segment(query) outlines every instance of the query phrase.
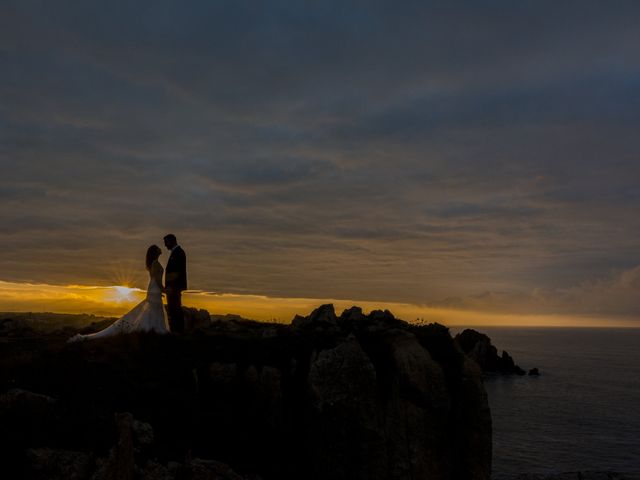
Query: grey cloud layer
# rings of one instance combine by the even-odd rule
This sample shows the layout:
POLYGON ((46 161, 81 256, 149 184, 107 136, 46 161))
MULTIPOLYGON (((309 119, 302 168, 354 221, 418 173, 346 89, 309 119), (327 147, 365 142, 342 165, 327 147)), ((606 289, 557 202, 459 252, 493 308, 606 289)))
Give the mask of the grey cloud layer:
POLYGON ((2 220, 0 270, 4 279, 80 283, 113 281, 114 261, 135 272, 148 242, 158 242, 166 230, 178 233, 190 252, 193 288, 281 296, 354 298, 422 303, 492 291, 532 291, 538 288, 563 289, 639 265, 640 148, 640 31, 635 27, 640 8, 637 2, 395 2, 324 2, 318 5, 282 2, 192 2, 188 8, 181 2, 19 2, 0 4, 0 216, 2 220))
POLYGON ((638 294, 640 287, 640 266, 627 270, 613 272, 606 277, 587 281, 581 284, 567 288, 539 288, 528 293, 508 292, 489 292, 464 298, 452 297, 430 305, 443 307, 442 306, 486 312, 532 314, 580 314, 597 316, 602 315, 606 316, 617 315, 630 317, 637 321, 637 313, 640 309, 640 298, 638 294))

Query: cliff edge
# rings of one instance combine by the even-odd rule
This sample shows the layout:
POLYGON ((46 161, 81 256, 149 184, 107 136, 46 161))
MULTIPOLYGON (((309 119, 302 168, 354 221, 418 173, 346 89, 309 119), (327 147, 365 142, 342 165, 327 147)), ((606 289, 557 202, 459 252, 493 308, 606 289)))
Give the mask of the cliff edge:
POLYGON ((134 334, 66 346, 69 331, 0 339, 2 350, 0 421, 3 431, 3 464, 25 478, 220 478, 392 480, 409 479, 489 479, 491 470, 491 417, 479 366, 465 355, 444 326, 437 324, 416 326, 394 318, 390 312, 375 311, 366 315, 356 306, 337 316, 332 305, 324 305, 305 317, 297 316, 290 325, 253 322, 237 318, 212 318, 205 312, 187 311, 191 332, 183 335, 134 334))

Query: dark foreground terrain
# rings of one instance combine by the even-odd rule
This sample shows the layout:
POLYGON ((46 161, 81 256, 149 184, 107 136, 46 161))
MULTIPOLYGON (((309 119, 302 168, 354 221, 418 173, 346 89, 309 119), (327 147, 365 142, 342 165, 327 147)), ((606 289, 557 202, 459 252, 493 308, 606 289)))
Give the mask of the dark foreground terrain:
MULTIPOLYGON (((210 318, 206 312, 187 310, 189 332, 183 335, 135 334, 70 345, 64 341, 78 330, 68 327, 45 333, 34 331, 24 324, 14 328, 5 322, 1 335, 0 409, 2 469, 12 478, 55 479, 424 479, 490 479, 491 466, 491 417, 478 363, 465 355, 446 327, 436 324, 417 326, 395 319, 391 313, 376 311, 366 316, 356 307, 337 315, 329 304, 304 317, 296 317, 291 325, 258 323, 236 318, 210 318)), ((105 325, 97 323, 84 331, 96 330, 105 325)))

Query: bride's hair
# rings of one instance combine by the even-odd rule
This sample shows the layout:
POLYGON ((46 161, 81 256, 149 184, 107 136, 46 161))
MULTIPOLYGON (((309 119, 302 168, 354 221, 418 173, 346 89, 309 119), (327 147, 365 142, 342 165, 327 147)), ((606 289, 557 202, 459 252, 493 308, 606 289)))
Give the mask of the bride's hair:
POLYGON ((151 245, 148 249, 146 255, 146 260, 145 262, 147 271, 148 270, 150 270, 153 262, 158 259, 158 258, 162 252, 160 248, 156 245, 151 245))

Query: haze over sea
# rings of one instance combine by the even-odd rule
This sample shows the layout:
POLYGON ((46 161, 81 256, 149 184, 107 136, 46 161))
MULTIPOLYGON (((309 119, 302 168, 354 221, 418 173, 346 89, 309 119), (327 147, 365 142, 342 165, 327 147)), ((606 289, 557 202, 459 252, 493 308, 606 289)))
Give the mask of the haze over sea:
MULTIPOLYGON (((550 473, 583 470, 603 470, 632 473, 640 473, 640 329, 628 328, 612 328, 478 327, 479 331, 487 334, 499 351, 507 350, 518 364, 525 369, 537 367, 542 371, 540 377, 492 376, 485 380, 493 421, 493 479, 504 479, 518 473, 550 473)), ((457 327, 450 329, 453 335, 463 330, 457 327)))

